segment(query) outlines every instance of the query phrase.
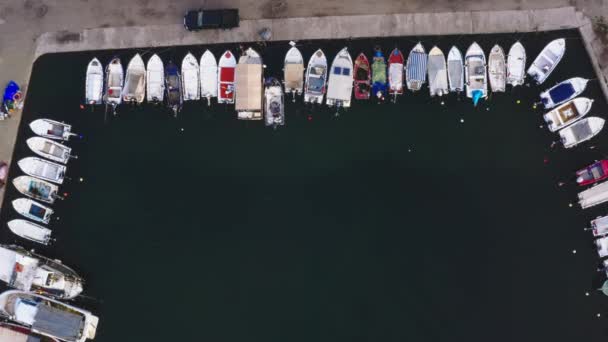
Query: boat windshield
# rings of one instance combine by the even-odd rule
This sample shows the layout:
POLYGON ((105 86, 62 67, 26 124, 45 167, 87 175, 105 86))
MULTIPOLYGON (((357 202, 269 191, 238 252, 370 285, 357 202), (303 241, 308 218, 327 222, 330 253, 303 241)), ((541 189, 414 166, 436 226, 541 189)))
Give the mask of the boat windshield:
POLYGON ((50 135, 61 136, 59 137, 63 136, 64 130, 64 126, 52 124, 51 127, 51 128, 48 132, 50 135))
POLYGON ((324 75, 326 71, 326 67, 322 66, 313 66, 310 71, 311 76, 312 75, 316 75, 320 77, 324 75))
POLYGON ((32 181, 29 185, 28 191, 33 195, 41 197, 46 198, 50 197, 51 189, 48 185, 43 184, 32 181))
POLYGON ((46 209, 43 208, 35 204, 32 204, 29 211, 29 214, 33 216, 38 218, 43 219, 46 213, 46 209))

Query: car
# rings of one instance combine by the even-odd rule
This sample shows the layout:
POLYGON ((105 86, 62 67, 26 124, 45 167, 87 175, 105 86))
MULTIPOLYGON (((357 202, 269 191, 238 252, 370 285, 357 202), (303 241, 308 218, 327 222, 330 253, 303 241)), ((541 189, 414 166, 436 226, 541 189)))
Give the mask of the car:
POLYGON ((196 10, 191 10, 186 13, 184 17, 184 27, 189 31, 198 31, 202 29, 228 29, 240 26, 239 25, 239 18, 238 9, 229 9, 207 10, 200 9, 196 10))

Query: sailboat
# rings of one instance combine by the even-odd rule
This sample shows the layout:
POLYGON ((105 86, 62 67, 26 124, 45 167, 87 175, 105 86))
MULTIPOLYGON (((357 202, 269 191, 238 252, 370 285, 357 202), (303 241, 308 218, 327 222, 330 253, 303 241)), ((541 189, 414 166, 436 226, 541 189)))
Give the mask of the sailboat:
POLYGON ((387 85, 387 67, 384 55, 380 49, 376 48, 373 59, 372 66, 372 94, 374 94, 379 101, 384 101, 386 93, 387 85))
POLYGON ((157 104, 162 103, 164 99, 165 85, 164 65, 160 57, 155 53, 148 61, 146 69, 146 94, 147 102, 157 104))
POLYGON ((218 74, 218 103, 234 104, 235 99, 235 72, 237 63, 235 58, 233 54, 229 51, 225 51, 221 57, 218 64, 219 69, 218 74))
POLYGON ((331 67, 331 71, 328 82, 327 91, 326 104, 329 106, 342 107, 346 108, 350 107, 352 94, 353 82, 353 63, 350 55, 346 47, 337 54, 332 63, 331 67))
POLYGON ((23 194, 31 198, 51 204, 55 202, 56 198, 60 198, 58 195, 58 186, 49 182, 45 181, 29 176, 20 176, 13 179, 13 184, 18 191, 23 194))
POLYGON ((566 50, 566 43, 565 39, 561 38, 552 41, 545 47, 532 63, 527 72, 538 84, 542 84, 550 75, 561 60, 566 50))
POLYGON ((365 100, 370 99, 371 77, 371 70, 369 62, 367 58, 364 53, 360 53, 358 57, 355 59, 354 66, 354 95, 356 99, 365 100))
POLYGON ((36 157, 27 157, 18 161, 18 165, 23 172, 28 175, 59 184, 62 184, 64 179, 66 170, 66 166, 52 162, 36 157))
POLYGON ((422 85, 426 82, 427 66, 427 60, 428 58, 424 48, 419 41, 411 50, 407 60, 406 71, 406 83, 409 90, 413 91, 417 91, 421 89, 422 85))
POLYGON ((200 83, 199 76, 200 72, 199 65, 195 57, 190 53, 189 53, 183 58, 181 69, 183 101, 200 100, 200 83))
POLYGON ((448 93, 448 83, 447 68, 446 63, 445 56, 441 49, 436 46, 434 46, 429 53, 428 58, 428 75, 430 96, 432 97, 436 95, 441 96, 448 93))
POLYGON ((103 70, 102 66, 100 62, 97 58, 93 58, 89 63, 87 67, 86 73, 85 88, 85 95, 86 103, 90 105, 95 105, 103 103, 103 70))
POLYGON ((56 121, 48 119, 36 119, 30 123, 30 127, 33 132, 39 136, 51 139, 67 141, 72 136, 77 136, 77 134, 71 132, 71 125, 56 121))
POLYGON ((304 61, 301 52, 295 47, 295 43, 291 42, 292 47, 288 51, 284 60, 284 71, 285 93, 290 93, 295 103, 295 96, 299 96, 302 94, 304 85, 304 61))
POLYGON ((43 205, 37 202, 27 198, 19 198, 12 201, 12 205, 16 212, 27 218, 41 223, 48 224, 52 215, 54 211, 50 208, 43 205))
POLYGON ((305 79, 304 102, 307 103, 316 103, 321 104, 326 91, 327 81, 327 70, 328 66, 326 57, 321 49, 318 49, 311 57, 307 65, 305 79))
POLYGON ((393 98, 393 102, 396 102, 397 95, 403 94, 403 85, 404 63, 405 60, 403 55, 399 49, 395 48, 391 53, 389 57, 388 63, 388 71, 389 93, 393 98))
POLYGON ((464 90, 464 73, 463 60, 462 55, 460 51, 456 46, 452 46, 448 54, 447 60, 448 78, 450 90, 452 92, 460 92, 464 90))
POLYGON ((167 106, 173 111, 175 118, 181 109, 183 98, 182 96, 181 81, 180 73, 178 68, 171 60, 165 69, 165 87, 167 94, 167 106))
POLYGON ((122 98, 121 94, 123 86, 124 78, 124 73, 119 57, 114 57, 106 67, 106 76, 105 87, 104 102, 111 107, 115 115, 116 113, 116 107, 121 104, 122 98))
POLYGON ((506 67, 505 58, 503 50, 499 45, 495 45, 491 50, 488 59, 488 68, 489 80, 492 92, 504 92, 506 87, 506 67))
POLYGON ((518 86, 523 84, 525 79, 526 53, 524 48, 522 44, 518 41, 512 45, 508 53, 507 60, 507 78, 506 82, 514 87, 518 86))
POLYGON ((465 54, 465 77, 467 81, 466 88, 467 97, 472 99, 475 106, 478 104, 479 99, 487 97, 487 84, 486 63, 485 54, 479 45, 475 42, 473 42, 465 54))
POLYGON ((265 99, 265 125, 276 127, 285 125, 284 98, 281 83, 276 78, 272 77, 267 82, 264 93, 265 99))
POLYGON ((123 101, 129 103, 141 104, 144 100, 145 96, 145 86, 146 72, 143 60, 139 54, 136 54, 130 61, 127 67, 125 81, 122 93, 123 101))
POLYGON ((252 48, 248 48, 240 58, 236 68, 236 78, 235 87, 236 91, 235 98, 235 108, 237 112, 237 118, 241 120, 262 120, 262 86, 263 68, 261 56, 252 48))
POLYGON ((216 59, 212 52, 208 50, 206 50, 201 57, 200 62, 200 84, 201 98, 207 98, 207 104, 210 105, 211 103, 211 98, 217 97, 218 93, 218 68, 216 59))
POLYGON ((10 230, 15 234, 25 239, 45 245, 49 243, 51 239, 51 230, 26 220, 20 219, 15 219, 8 222, 7 224, 10 230))
POLYGON ((67 163, 71 156, 71 148, 59 143, 49 139, 40 137, 32 137, 27 139, 26 143, 31 150, 38 155, 51 160, 65 164, 67 163))

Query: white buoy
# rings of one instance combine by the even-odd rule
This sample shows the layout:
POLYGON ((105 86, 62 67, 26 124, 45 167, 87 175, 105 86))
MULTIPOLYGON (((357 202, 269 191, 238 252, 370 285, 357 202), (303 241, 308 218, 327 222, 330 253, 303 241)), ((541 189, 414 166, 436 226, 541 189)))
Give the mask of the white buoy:
POLYGON ((184 128, 181 128, 182 133, 184 130, 184 128))
POLYGON ((573 207, 573 204, 571 203, 569 203, 569 207, 573 207))
POLYGON ((575 248, 572 252, 574 254, 578 253, 577 252, 575 248))
POLYGON ((585 295, 588 296, 589 296, 589 292, 586 292, 585 295))
POLYGON ((598 319, 601 315, 601 313, 597 313, 596 317, 597 315, 598 319))
POLYGON ((84 179, 82 177, 78 179, 80 180, 78 181, 83 182, 84 179))
POLYGON ((462 117, 460 120, 461 123, 464 123, 464 119, 462 117))

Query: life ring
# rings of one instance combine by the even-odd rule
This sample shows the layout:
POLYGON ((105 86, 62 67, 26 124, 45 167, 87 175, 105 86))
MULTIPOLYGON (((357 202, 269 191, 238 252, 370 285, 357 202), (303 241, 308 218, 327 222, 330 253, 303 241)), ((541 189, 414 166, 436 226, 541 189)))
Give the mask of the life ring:
POLYGON ((13 97, 13 101, 17 102, 21 100, 21 92, 18 92, 14 94, 13 97))

